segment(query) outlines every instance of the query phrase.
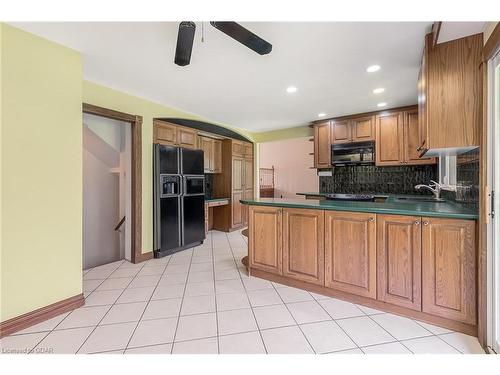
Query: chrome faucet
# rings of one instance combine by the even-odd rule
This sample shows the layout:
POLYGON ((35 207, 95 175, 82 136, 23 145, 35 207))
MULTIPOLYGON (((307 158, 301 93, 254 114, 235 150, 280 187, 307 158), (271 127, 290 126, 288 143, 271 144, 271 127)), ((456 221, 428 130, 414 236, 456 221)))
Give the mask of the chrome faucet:
POLYGON ((416 191, 417 190, 426 189, 432 192, 434 196, 434 199, 439 200, 440 200, 441 186, 440 184, 432 180, 431 180, 429 185, 420 184, 415 186, 416 191))

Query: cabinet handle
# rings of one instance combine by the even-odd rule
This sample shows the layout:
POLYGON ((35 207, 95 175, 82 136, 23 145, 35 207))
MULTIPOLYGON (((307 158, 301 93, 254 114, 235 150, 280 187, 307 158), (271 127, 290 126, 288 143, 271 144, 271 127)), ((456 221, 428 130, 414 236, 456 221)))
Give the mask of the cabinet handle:
POLYGON ((426 227, 429 223, 428 221, 424 221, 423 223, 426 227))
POLYGON ((413 223, 418 226, 419 224, 420 226, 420 221, 418 220, 417 220, 413 223))
POLYGON ((371 222, 375 221, 375 220, 372 216, 369 220, 369 222, 371 222))

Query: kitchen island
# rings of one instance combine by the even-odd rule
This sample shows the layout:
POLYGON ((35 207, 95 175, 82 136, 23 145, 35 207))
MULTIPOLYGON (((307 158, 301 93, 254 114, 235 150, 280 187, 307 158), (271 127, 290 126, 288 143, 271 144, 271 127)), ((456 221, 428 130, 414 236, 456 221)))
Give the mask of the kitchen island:
POLYGON ((454 202, 433 203, 429 202, 402 201, 396 196, 390 196, 383 202, 363 202, 268 198, 240 200, 249 207, 249 273, 253 276, 262 278, 420 320, 473 335, 477 335, 476 278, 476 226, 477 212, 454 202))

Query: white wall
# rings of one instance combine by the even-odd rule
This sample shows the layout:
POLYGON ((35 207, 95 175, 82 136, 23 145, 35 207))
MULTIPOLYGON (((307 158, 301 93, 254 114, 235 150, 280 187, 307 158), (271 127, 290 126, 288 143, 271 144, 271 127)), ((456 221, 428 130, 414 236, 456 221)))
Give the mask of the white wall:
POLYGON ((310 137, 301 137, 297 138, 261 143, 259 146, 259 168, 271 168, 273 165, 275 169, 275 197, 292 198, 302 198, 296 195, 297 192, 319 192, 319 180, 315 169, 310 169, 313 165, 313 156, 308 154, 313 152, 313 142, 308 141, 310 137))

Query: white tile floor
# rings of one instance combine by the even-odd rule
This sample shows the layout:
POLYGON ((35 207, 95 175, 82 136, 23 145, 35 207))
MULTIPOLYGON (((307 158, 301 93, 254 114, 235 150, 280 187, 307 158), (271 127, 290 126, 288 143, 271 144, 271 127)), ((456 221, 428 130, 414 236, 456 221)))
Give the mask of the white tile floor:
POLYGON ((84 292, 87 305, 70 313, 64 314, 0 340, 0 346, 3 353, 15 351, 37 353, 201 353, 343 353, 484 353, 476 338, 376 310, 248 276, 240 261, 247 253, 246 238, 239 233, 210 232, 204 245, 174 255, 137 264, 121 261, 84 271, 84 292))

